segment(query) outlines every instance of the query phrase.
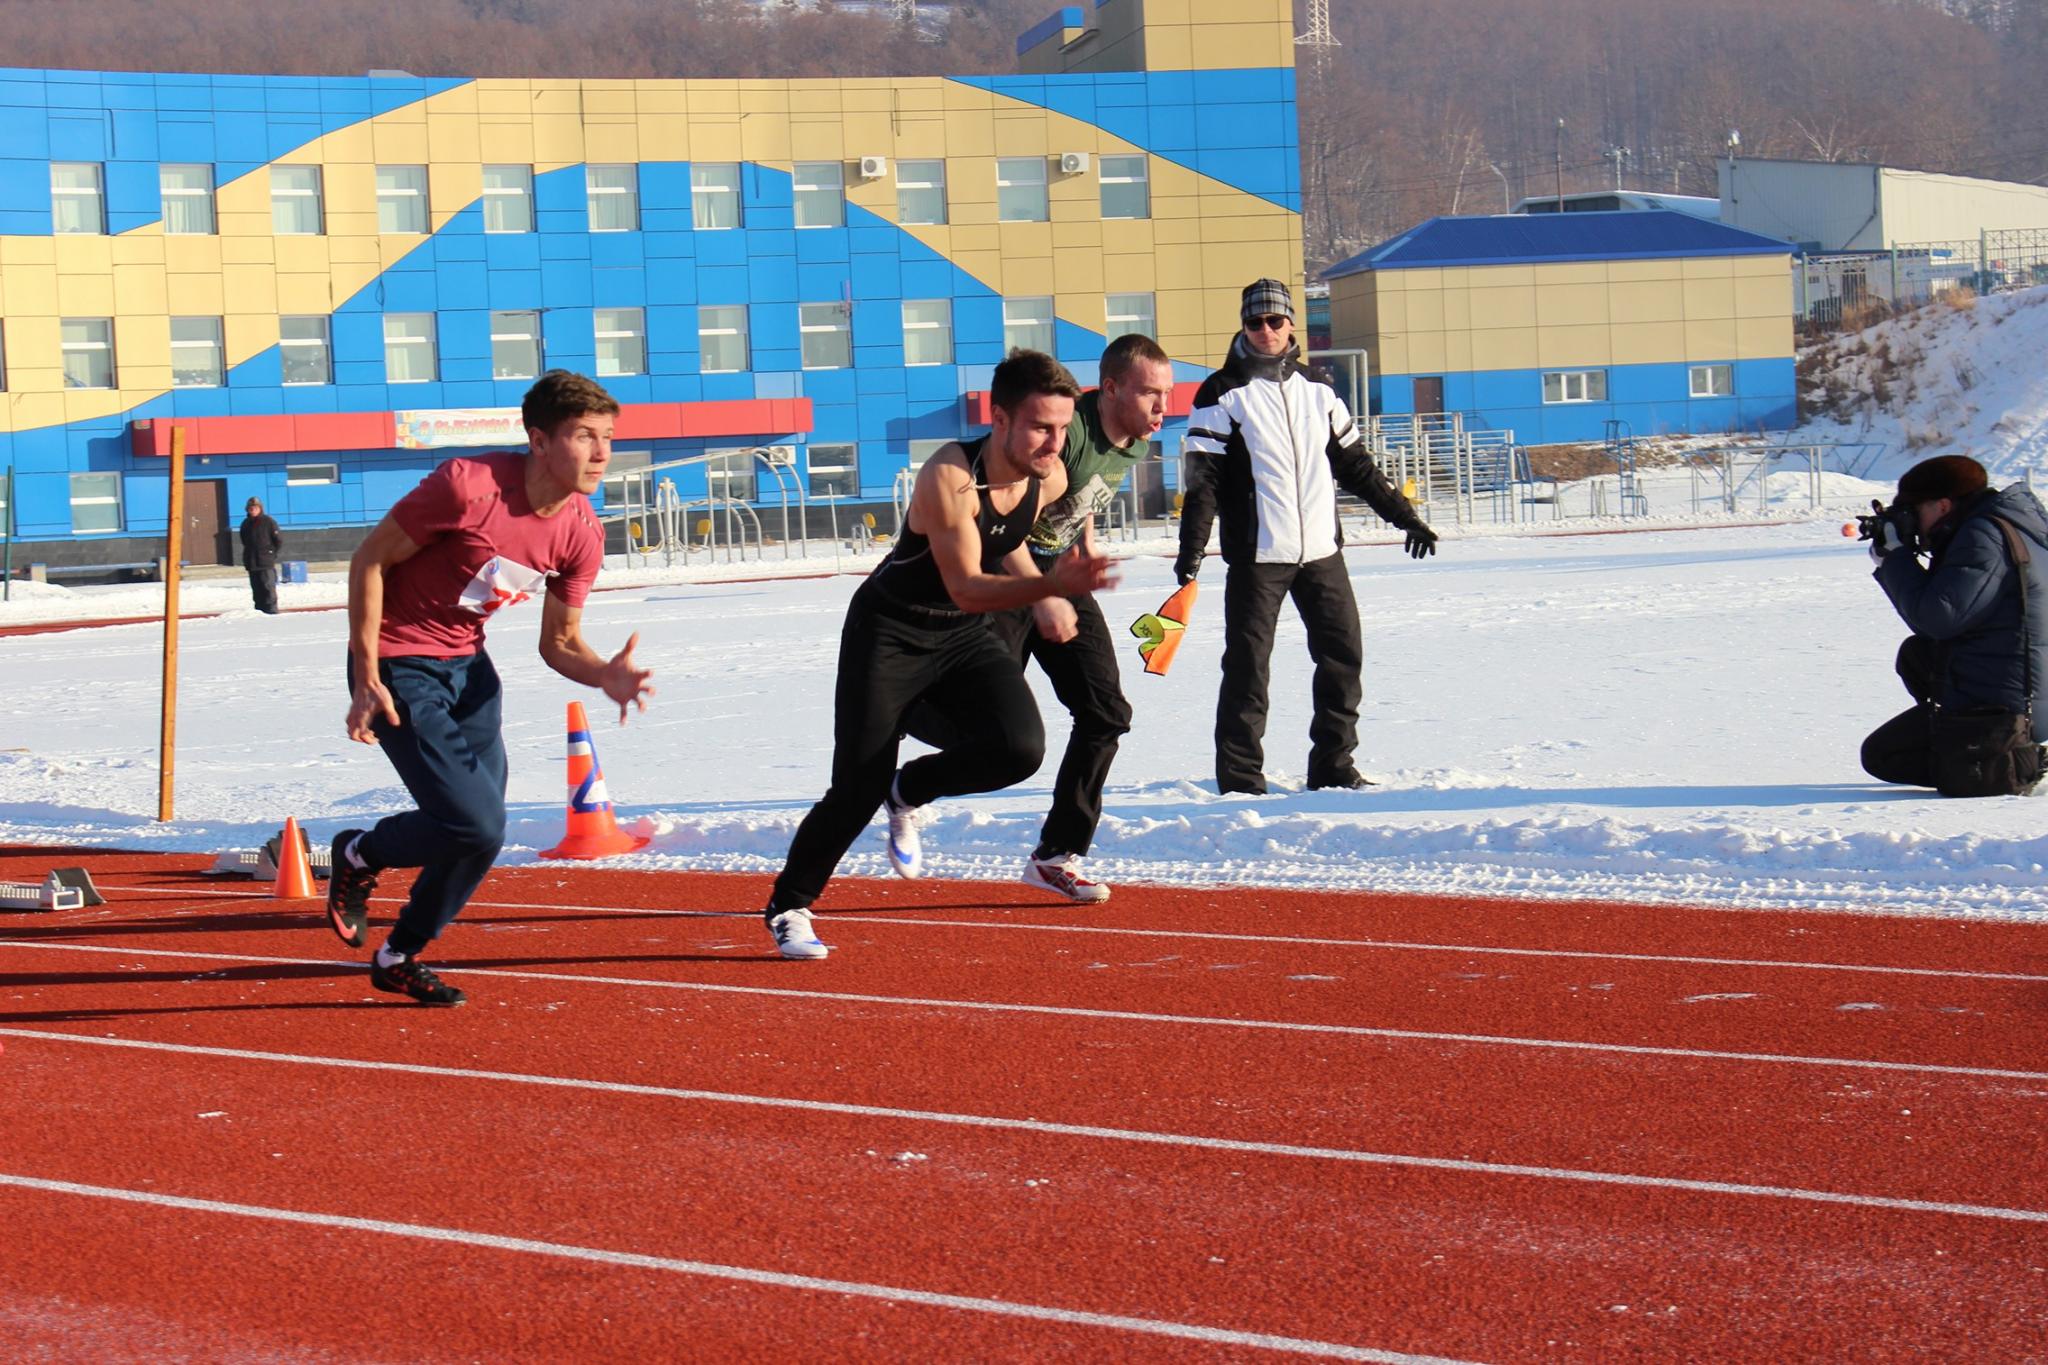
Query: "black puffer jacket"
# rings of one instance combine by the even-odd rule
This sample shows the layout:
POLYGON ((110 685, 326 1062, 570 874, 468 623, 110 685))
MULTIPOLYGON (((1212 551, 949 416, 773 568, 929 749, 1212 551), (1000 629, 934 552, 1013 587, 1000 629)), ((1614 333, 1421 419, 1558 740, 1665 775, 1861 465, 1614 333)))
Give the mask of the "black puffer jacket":
POLYGON ((2048 741, 2048 708, 2041 705, 2044 681, 2048 681, 2048 511, 2029 488, 2017 484, 2002 491, 1982 494, 1933 528, 1931 561, 1924 567, 1911 553, 1893 552, 1880 563, 1874 575, 1909 628, 1941 646, 1941 663, 1934 700, 1945 707, 1996 705, 2018 710, 2033 702, 2035 738, 2048 741), (2014 565, 1994 516, 2011 523, 2029 553, 2026 630, 2022 630, 2019 587, 2014 565), (2023 637, 2031 654, 2032 698, 2028 696, 2028 661, 2023 656, 2023 637))

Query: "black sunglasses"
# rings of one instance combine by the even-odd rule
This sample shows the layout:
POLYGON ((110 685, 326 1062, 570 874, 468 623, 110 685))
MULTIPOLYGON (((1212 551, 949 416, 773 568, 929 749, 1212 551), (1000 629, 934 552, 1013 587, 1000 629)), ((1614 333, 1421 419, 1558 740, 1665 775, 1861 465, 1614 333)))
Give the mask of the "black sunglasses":
POLYGON ((1291 322, 1291 318, 1280 314, 1271 314, 1249 318, 1245 324, 1248 329, 1262 329, 1270 331, 1279 331, 1284 324, 1291 322))

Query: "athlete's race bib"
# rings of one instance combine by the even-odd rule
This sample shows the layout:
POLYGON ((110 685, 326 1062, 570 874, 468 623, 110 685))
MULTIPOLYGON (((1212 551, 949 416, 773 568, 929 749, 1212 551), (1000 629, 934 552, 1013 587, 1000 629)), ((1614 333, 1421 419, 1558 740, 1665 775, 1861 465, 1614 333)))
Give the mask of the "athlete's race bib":
POLYGON ((483 616, 490 616, 503 607, 524 602, 535 592, 542 590, 549 575, 501 556, 492 558, 479 570, 462 592, 459 604, 462 608, 483 616))

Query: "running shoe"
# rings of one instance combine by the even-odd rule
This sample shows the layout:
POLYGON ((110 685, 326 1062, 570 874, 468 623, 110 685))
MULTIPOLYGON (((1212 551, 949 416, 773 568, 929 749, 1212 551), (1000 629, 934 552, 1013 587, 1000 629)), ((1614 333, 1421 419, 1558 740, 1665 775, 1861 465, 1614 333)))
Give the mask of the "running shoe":
POLYGON ((376 871, 358 866, 344 853, 345 846, 364 835, 362 830, 346 830, 337 835, 330 846, 330 873, 326 904, 327 915, 331 928, 344 943, 353 948, 364 946, 369 913, 369 900, 377 882, 376 871))
POLYGON ((1027 884, 1044 888, 1071 901, 1087 904, 1099 904, 1110 899, 1111 887, 1090 879, 1081 870, 1081 859, 1078 855, 1062 854, 1054 857, 1029 859, 1020 879, 1027 884))
POLYGON ((461 990, 442 981, 436 974, 411 956, 389 967, 382 966, 373 957, 370 974, 371 983, 378 990, 407 996, 424 1005, 444 1007, 461 1006, 467 999, 461 990))
POLYGON ((828 955, 830 949, 816 937, 810 912, 802 909, 792 909, 775 915, 768 920, 768 927, 774 939, 778 952, 785 958, 801 960, 822 959, 828 955))
POLYGON ((898 877, 917 880, 922 874, 922 853, 919 827, 923 818, 923 808, 898 804, 893 794, 886 799, 888 822, 887 844, 891 869, 898 877))

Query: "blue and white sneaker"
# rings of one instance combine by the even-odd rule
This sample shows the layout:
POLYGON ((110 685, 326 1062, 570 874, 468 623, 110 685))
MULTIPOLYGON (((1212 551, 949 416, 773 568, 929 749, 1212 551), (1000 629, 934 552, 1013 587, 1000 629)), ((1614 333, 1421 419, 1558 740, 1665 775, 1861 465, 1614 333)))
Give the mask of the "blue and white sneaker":
POLYGON ((829 948, 816 937, 810 912, 802 909, 794 909, 779 913, 767 922, 779 954, 785 958, 801 960, 822 959, 829 955, 829 948))
POLYGON ((906 879, 916 879, 921 876, 923 865, 919 828, 923 818, 923 808, 898 804, 893 788, 885 803, 888 820, 887 842, 890 866, 896 876, 906 879))

